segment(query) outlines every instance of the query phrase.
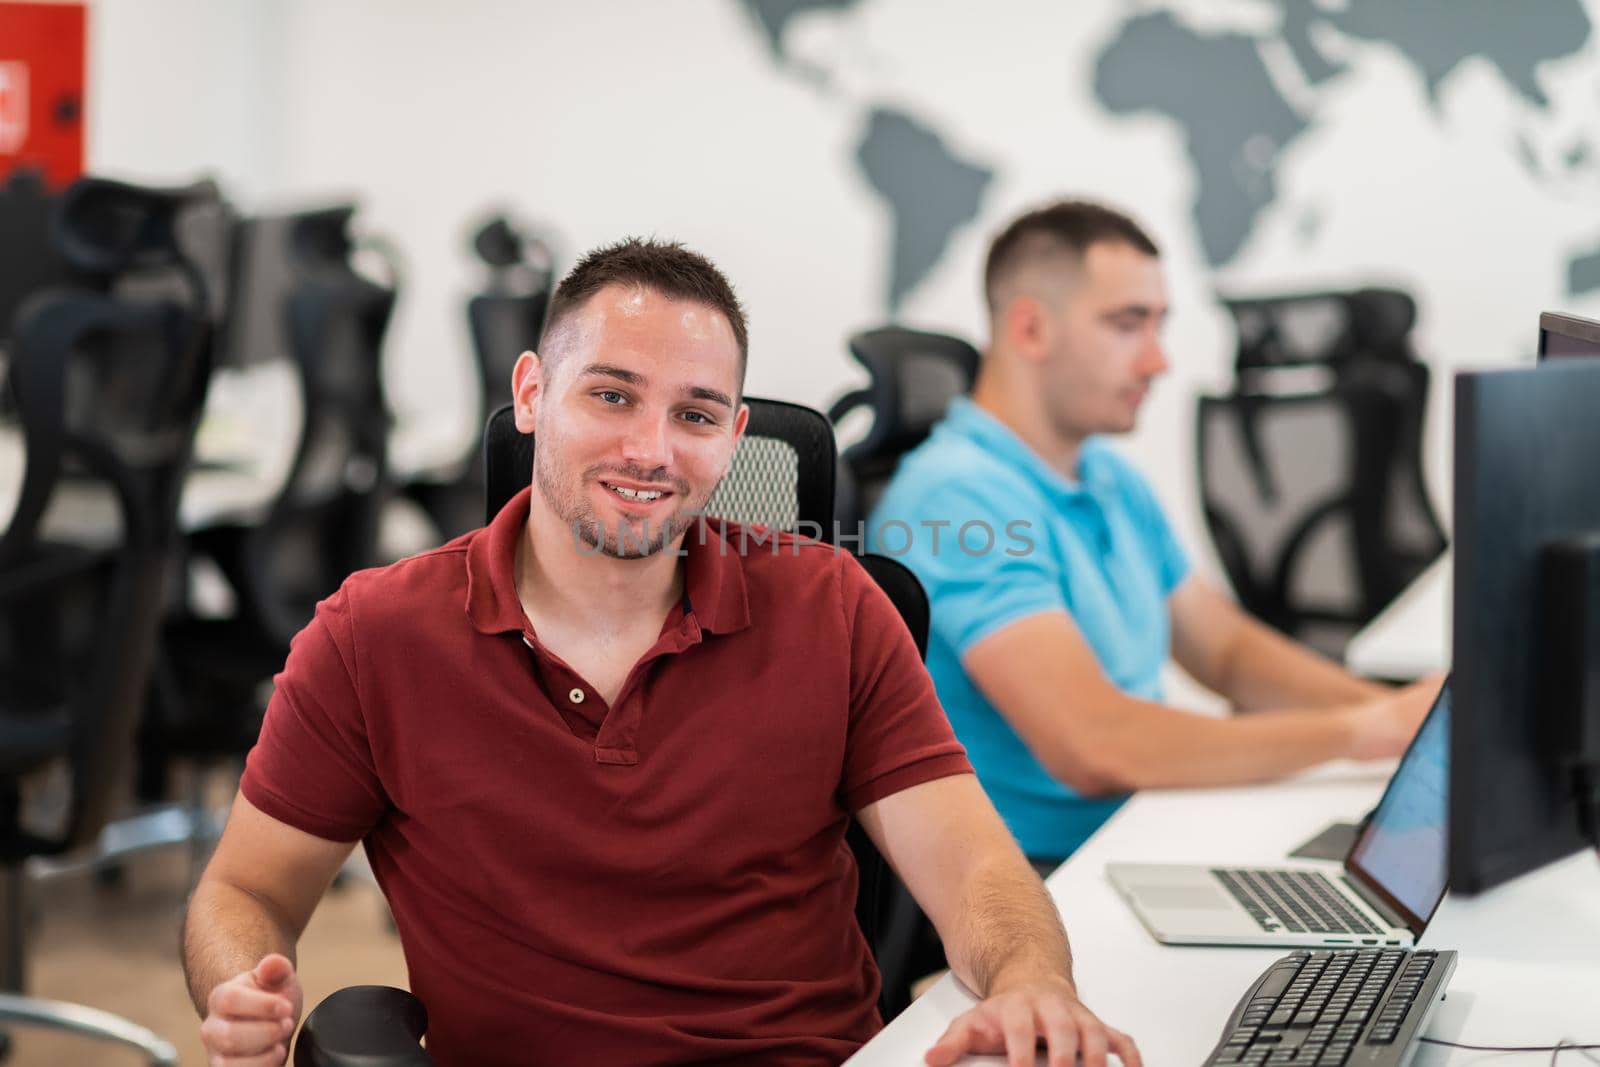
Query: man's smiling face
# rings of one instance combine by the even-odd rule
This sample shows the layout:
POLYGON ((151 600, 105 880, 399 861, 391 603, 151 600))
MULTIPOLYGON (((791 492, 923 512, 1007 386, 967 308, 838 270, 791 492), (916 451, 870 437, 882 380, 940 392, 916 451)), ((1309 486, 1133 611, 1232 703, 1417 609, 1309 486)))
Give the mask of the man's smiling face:
POLYGON ((696 514, 703 510, 728 467, 748 414, 739 402, 740 351, 731 326, 722 312, 701 303, 670 298, 646 287, 617 284, 603 288, 551 330, 542 344, 542 366, 518 370, 516 383, 518 427, 535 431, 534 488, 558 519, 590 549, 619 558, 645 557, 674 543, 696 514))

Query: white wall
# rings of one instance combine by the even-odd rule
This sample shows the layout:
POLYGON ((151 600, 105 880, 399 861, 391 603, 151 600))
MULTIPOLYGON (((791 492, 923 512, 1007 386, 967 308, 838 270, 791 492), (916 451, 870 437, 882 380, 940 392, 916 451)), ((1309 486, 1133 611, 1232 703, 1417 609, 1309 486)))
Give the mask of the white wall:
POLYGON ((88 10, 87 164, 93 171, 153 184, 179 184, 207 174, 216 178, 232 198, 247 206, 283 188, 283 128, 291 117, 282 107, 283 79, 281 13, 272 0, 90 0, 88 10))
MULTIPOLYGON (((957 231, 938 267, 906 300, 902 319, 982 338, 978 277, 985 242, 1018 209, 1067 192, 1103 197, 1132 209, 1163 244, 1175 304, 1169 335, 1175 370, 1154 394, 1127 448, 1146 469, 1203 566, 1212 566, 1197 509, 1192 456, 1194 394, 1225 382, 1234 337, 1211 297, 1218 287, 1264 291, 1389 279, 1421 295, 1420 347, 1439 371, 1527 358, 1540 308, 1600 313, 1600 298, 1568 298, 1556 249, 1600 245, 1600 186, 1591 167, 1573 179, 1538 177, 1512 150, 1518 136, 1552 158, 1574 130, 1595 129, 1595 48, 1539 70, 1552 104, 1534 109, 1486 63, 1468 62, 1442 84, 1436 105, 1392 48, 1332 42, 1350 68, 1319 102, 1316 129, 1295 142, 1278 167, 1282 193, 1225 273, 1207 266, 1193 219, 1194 179, 1179 126, 1156 116, 1110 117, 1092 99, 1093 60, 1131 9, 1112 0, 1014 0, 989 5, 880 0, 797 16, 783 40, 792 63, 781 70, 735 0, 676 0, 672 3, 480 0, 97 0, 92 13, 90 160, 95 168, 166 180, 211 166, 247 206, 359 194, 364 226, 392 237, 406 254, 406 286, 392 334, 392 399, 402 415, 463 443, 471 434, 472 384, 462 302, 477 282, 466 227, 487 208, 503 204, 556 229, 565 257, 630 232, 679 238, 711 255, 732 277, 751 311, 750 391, 823 406, 858 380, 841 339, 884 318, 889 212, 849 161, 872 105, 899 105, 938 130, 949 150, 993 169, 977 221, 957 231)), ((1175 3, 1192 25, 1213 30, 1273 24, 1278 9, 1258 2, 1175 3)), ((1446 408, 1437 403, 1431 429, 1430 474, 1439 506, 1448 504, 1446 408)))

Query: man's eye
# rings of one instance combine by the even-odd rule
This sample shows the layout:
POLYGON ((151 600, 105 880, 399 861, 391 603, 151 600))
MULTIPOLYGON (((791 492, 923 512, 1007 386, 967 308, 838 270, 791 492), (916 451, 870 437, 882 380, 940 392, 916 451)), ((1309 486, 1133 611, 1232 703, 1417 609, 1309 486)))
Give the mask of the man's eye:
POLYGON ((713 425, 713 420, 704 413, 696 411, 684 412, 684 418, 692 423, 699 425, 713 425))
POLYGON ((615 405, 626 402, 626 397, 619 392, 611 390, 603 390, 596 394, 605 404, 615 405))

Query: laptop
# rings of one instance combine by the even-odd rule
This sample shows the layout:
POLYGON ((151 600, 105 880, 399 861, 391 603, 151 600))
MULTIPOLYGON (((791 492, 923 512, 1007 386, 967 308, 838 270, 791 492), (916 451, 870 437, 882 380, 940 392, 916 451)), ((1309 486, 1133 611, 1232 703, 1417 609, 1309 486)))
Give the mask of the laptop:
POLYGON ((1157 940, 1169 944, 1290 946, 1297 947, 1415 945, 1446 890, 1448 754, 1450 687, 1448 679, 1388 784, 1383 797, 1347 853, 1341 872, 1325 864, 1260 868, 1114 863, 1106 865, 1110 881, 1157 940))

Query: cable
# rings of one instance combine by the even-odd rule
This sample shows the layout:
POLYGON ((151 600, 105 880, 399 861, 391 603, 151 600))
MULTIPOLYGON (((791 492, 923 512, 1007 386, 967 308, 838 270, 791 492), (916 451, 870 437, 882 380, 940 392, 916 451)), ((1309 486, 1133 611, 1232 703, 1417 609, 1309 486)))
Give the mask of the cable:
POLYGON ((1575 1051, 1591 1061, 1600 1064, 1600 1059, 1589 1054, 1589 1050, 1600 1050, 1600 1043, 1588 1044, 1573 1043, 1567 1039, 1561 1039, 1556 1045, 1522 1046, 1504 1046, 1469 1044, 1423 1036, 1416 1039, 1420 1042, 1474 1051, 1510 1052, 1533 1052, 1552 1051, 1551 1064, 1555 1064, 1562 1051, 1575 1051))

